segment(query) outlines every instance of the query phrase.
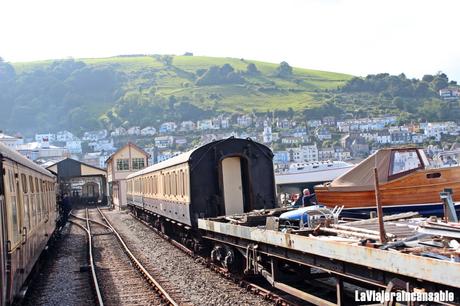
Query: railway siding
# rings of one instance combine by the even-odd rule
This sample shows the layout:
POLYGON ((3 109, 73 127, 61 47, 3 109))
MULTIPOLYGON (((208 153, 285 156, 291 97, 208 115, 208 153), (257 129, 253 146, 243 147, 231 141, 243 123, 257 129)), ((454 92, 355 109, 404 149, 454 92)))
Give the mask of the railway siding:
POLYGON ((145 266, 147 270, 156 276, 161 276, 161 278, 173 283, 184 296, 188 300, 195 305, 273 305, 273 303, 265 300, 260 296, 249 293, 245 289, 213 272, 189 256, 185 254, 156 234, 149 228, 135 219, 130 215, 113 211, 105 212, 107 217, 120 234, 130 246, 132 251, 135 255, 145 266))

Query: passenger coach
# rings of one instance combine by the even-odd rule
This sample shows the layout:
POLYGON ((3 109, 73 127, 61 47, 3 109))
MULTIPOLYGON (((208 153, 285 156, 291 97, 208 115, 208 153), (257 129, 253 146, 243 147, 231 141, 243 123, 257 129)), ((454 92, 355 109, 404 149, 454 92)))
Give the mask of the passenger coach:
POLYGON ((128 176, 128 184, 127 201, 131 208, 154 214, 167 221, 172 220, 177 223, 196 228, 198 218, 203 218, 242 213, 257 209, 265 209, 274 208, 276 204, 275 185, 272 159, 273 155, 268 147, 248 139, 231 138, 213 142, 144 169, 128 176))
POLYGON ((57 215, 55 188, 55 177, 48 171, 0 143, 0 168, 3 172, 0 176, 0 272, 1 293, 0 300, 0 306, 11 304, 20 291, 31 271, 55 230, 57 215))

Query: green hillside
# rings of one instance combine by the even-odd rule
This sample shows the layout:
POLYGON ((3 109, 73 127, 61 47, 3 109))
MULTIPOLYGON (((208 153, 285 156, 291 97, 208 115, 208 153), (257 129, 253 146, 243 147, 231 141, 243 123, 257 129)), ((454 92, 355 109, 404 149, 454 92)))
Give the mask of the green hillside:
POLYGON ((112 129, 119 126, 150 125, 158 126, 163 121, 197 120, 212 117, 222 113, 231 114, 254 112, 261 113, 274 112, 278 115, 308 119, 327 115, 360 117, 387 114, 396 114, 404 120, 433 120, 456 119, 460 114, 458 101, 447 102, 439 99, 438 92, 443 87, 456 85, 456 81, 450 81, 445 74, 425 75, 422 80, 406 78, 404 74, 395 76, 384 73, 360 78, 338 73, 291 67, 287 62, 277 64, 243 59, 195 56, 141 55, 101 58, 51 60, 22 63, 7 63, 0 60, 0 129, 27 133, 68 129, 78 133, 90 129, 104 128, 112 129))
POLYGON ((91 58, 12 63, 0 62, 0 104, 4 111, 0 114, 0 118, 4 124, 1 128, 24 131, 55 130, 66 128, 77 132, 84 130, 103 126, 109 128, 121 125, 146 125, 155 124, 163 120, 194 120, 220 113, 264 112, 271 111, 299 111, 315 107, 322 104, 322 100, 317 99, 316 94, 328 90, 335 90, 353 77, 345 74, 290 67, 287 63, 280 70, 280 64, 262 62, 242 59, 192 56, 151 55, 153 56, 121 56, 106 58, 91 58))

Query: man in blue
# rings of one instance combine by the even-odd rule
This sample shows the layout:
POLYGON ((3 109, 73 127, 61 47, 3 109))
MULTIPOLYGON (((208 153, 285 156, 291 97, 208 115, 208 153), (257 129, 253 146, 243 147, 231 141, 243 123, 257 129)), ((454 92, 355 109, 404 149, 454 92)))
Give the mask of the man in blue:
POLYGON ((303 191, 303 195, 295 202, 294 207, 304 207, 313 205, 317 205, 316 201, 316 197, 315 193, 311 194, 308 188, 305 188, 303 191))
POLYGON ((70 199, 67 193, 64 193, 63 198, 61 203, 62 207, 63 217, 63 224, 64 226, 67 221, 71 210, 71 204, 70 199))

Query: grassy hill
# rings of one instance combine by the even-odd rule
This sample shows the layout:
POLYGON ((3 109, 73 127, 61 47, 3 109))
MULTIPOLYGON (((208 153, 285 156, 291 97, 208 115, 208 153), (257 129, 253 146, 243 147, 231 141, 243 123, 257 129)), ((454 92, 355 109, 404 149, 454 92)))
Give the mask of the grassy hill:
POLYGON ((287 63, 277 64, 244 59, 194 56, 146 55, 93 58, 41 61, 21 63, 10 63, 0 62, 0 130, 17 130, 27 133, 68 129, 76 132, 103 127, 111 129, 118 126, 151 125, 157 126, 160 122, 172 120, 197 120, 225 113, 229 114, 273 111, 308 118, 321 117, 328 114, 343 116, 348 112, 355 116, 368 116, 392 113, 408 120, 428 119, 433 120, 449 119, 460 114, 460 108, 457 102, 448 103, 440 100, 437 91, 449 84, 447 76, 440 74, 433 76, 427 75, 423 80, 407 79, 403 74, 396 76, 381 74, 358 78, 345 74, 291 67, 287 63))
MULTIPOLYGON (((269 111, 274 109, 285 110, 291 108, 298 110, 310 107, 317 104, 312 93, 326 89, 335 89, 353 76, 344 74, 299 68, 293 68, 293 74, 291 78, 280 78, 273 76, 278 64, 240 59, 197 56, 174 56, 170 66, 166 66, 158 57, 150 56, 134 56, 132 57, 118 57, 77 59, 88 65, 95 67, 112 67, 115 71, 123 74, 127 78, 122 86, 124 91, 137 91, 140 87, 144 92, 154 86, 156 95, 167 97, 171 95, 189 97, 193 104, 201 108, 214 108, 218 111, 232 112, 239 111, 269 111), (208 86, 198 86, 194 84, 196 70, 229 64, 237 71, 245 71, 249 63, 254 63, 261 74, 253 77, 246 77, 247 82, 243 84, 228 84, 208 86), (213 94, 219 96, 219 103, 215 104, 215 100, 208 98, 213 94)), ((12 63, 18 74, 25 73, 38 69, 43 69, 52 64, 53 60, 21 63, 12 63)))

